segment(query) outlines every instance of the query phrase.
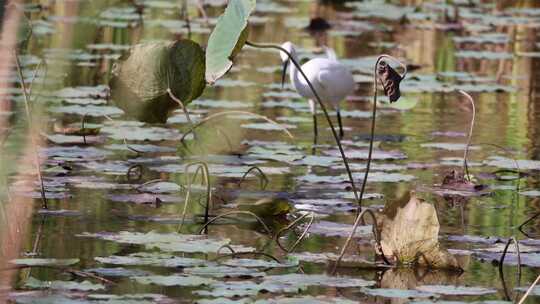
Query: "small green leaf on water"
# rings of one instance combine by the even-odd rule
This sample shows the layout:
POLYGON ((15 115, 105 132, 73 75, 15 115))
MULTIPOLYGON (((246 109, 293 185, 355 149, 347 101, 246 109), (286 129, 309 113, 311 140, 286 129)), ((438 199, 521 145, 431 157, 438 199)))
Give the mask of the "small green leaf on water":
POLYGON ((247 25, 249 16, 255 7, 256 0, 230 0, 224 13, 219 18, 216 25, 209 38, 206 53, 206 67, 205 78, 208 83, 212 84, 226 73, 232 65, 232 60, 238 53, 244 45, 248 35, 247 25))

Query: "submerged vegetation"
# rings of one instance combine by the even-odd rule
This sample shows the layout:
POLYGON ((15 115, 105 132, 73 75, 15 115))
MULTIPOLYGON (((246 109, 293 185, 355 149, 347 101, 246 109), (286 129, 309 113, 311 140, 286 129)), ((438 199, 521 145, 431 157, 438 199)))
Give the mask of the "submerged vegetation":
POLYGON ((5 7, 1 49, 9 59, 4 66, 0 120, 0 184, 1 300, 17 303, 175 303, 181 301, 204 303, 256 303, 440 302, 537 301, 540 256, 538 196, 540 103, 536 95, 537 40, 538 5, 528 1, 360 1, 328 4, 246 0, 169 2, 140 0, 51 3, 14 1, 5 7), (324 76, 304 72, 302 63, 322 54, 352 73, 356 88, 339 109, 324 99, 324 76), (300 73, 291 86, 278 83, 280 55, 300 73), (316 131, 317 116, 324 115, 325 125, 311 142, 312 112, 316 131), (304 84, 317 107, 303 99, 296 82, 304 84), (282 41, 298 41, 298 50, 283 47, 282 41), (316 16, 305 18, 309 8, 316 16), (343 123, 346 133, 334 127, 343 123))

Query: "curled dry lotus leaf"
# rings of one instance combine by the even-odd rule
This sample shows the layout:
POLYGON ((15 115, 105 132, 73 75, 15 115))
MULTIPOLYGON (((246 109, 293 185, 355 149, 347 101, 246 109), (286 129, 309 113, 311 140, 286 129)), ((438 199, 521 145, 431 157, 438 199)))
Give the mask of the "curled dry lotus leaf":
POLYGON ((389 97, 389 101, 393 102, 397 101, 400 97, 400 87, 399 87, 402 77, 388 64, 384 61, 381 61, 377 68, 378 78, 383 88, 385 95, 389 97))
POLYGON ((406 195, 401 199, 386 206, 380 221, 381 237, 381 246, 383 252, 389 260, 399 264, 417 264, 434 268, 455 269, 461 269, 455 257, 442 248, 438 241, 438 238, 440 226, 434 206, 418 198, 413 190, 409 195, 406 195))
POLYGON ((198 44, 190 40, 179 40, 171 42, 160 42, 140 44, 133 47, 127 58, 117 64, 113 70, 113 76, 110 82, 111 96, 115 103, 119 107, 130 116, 145 122, 165 122, 170 112, 179 106, 177 102, 171 98, 167 91, 168 88, 185 106, 201 95, 205 87, 204 74, 205 69, 204 52, 198 44))

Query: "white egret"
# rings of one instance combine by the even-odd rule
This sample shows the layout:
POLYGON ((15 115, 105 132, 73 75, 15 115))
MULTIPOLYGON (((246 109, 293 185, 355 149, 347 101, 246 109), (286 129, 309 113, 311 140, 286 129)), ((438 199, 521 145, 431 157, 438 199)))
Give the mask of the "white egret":
MULTIPOLYGON (((303 64, 301 68, 315 89, 322 102, 333 107, 336 111, 338 121, 340 138, 344 135, 340 112, 340 102, 353 92, 355 88, 354 80, 351 73, 347 67, 337 61, 336 55, 333 50, 326 48, 327 58, 314 58, 303 64)), ((308 99, 313 118, 314 126, 314 137, 315 143, 317 138, 316 98, 309 86, 294 64, 291 64, 289 69, 290 81, 298 93, 302 96, 308 99)), ((298 62, 294 45, 290 42, 286 42, 281 46, 298 62)), ((284 52, 280 52, 284 67, 282 77, 282 84, 284 82, 290 59, 284 52)))

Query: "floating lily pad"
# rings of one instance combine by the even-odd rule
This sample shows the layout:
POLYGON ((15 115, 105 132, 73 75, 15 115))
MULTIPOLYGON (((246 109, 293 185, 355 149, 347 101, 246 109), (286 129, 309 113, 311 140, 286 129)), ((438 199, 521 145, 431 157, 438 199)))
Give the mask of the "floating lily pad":
POLYGON ((417 290, 396 289, 384 288, 362 288, 361 292, 368 295, 373 296, 389 298, 404 298, 408 299, 415 298, 429 298, 437 296, 435 293, 425 292, 417 290))
POLYGON ((177 184, 172 182, 168 182, 162 181, 161 182, 157 182, 148 184, 144 184, 139 187, 138 188, 139 191, 151 193, 172 193, 179 192, 182 188, 177 184))
POLYGON ((438 294, 445 295, 450 295, 457 296, 455 295, 468 296, 478 296, 482 295, 493 294, 497 292, 495 289, 480 287, 456 286, 450 285, 425 285, 415 288, 420 291, 438 294))
POLYGON ((18 265, 31 266, 70 266, 79 263, 79 259, 76 258, 72 259, 65 259, 43 258, 27 258, 25 259, 19 259, 11 260, 10 263, 18 265))
POLYGON ((133 277, 132 279, 141 284, 150 284, 162 286, 196 286, 207 285, 211 284, 216 281, 212 279, 199 277, 195 276, 177 275, 164 276, 158 275, 153 276, 143 276, 133 277))
POLYGON ((95 257, 95 260, 101 263, 108 264, 129 266, 136 265, 146 266, 163 267, 172 267, 176 268, 181 267, 191 267, 210 264, 210 262, 204 260, 192 258, 182 257, 172 255, 163 253, 153 253, 141 252, 139 253, 133 253, 126 256, 95 257))
POLYGON ((112 277, 123 277, 144 276, 153 274, 151 272, 135 269, 128 269, 120 267, 116 267, 118 268, 96 268, 88 269, 85 271, 95 273, 101 276, 112 277))
MULTIPOLYGON (((460 151, 465 150, 466 146, 466 144, 458 143, 427 143, 419 145, 424 148, 432 148, 445 150, 452 151, 460 151)), ((479 150, 480 148, 481 147, 471 146, 470 145, 469 150, 479 150)))
POLYGON ((270 260, 252 259, 242 258, 230 259, 220 263, 227 266, 235 267, 256 268, 284 268, 295 267, 299 265, 299 260, 291 257, 287 259, 283 262, 279 263, 276 261, 270 260))
MULTIPOLYGON (((352 229, 352 225, 333 222, 327 221, 319 221, 312 224, 310 228, 309 232, 326 236, 331 237, 348 237, 352 229)), ((363 226, 358 226, 356 231, 354 237, 359 238, 364 237, 368 237, 372 235, 372 225, 365 225, 363 226)))
POLYGON ((222 266, 206 266, 204 267, 200 267, 188 268, 184 269, 184 273, 192 275, 208 277, 222 278, 247 277, 261 277, 265 276, 265 273, 253 268, 238 267, 222 266))
MULTIPOLYGON (((99 233, 85 233, 76 235, 80 237, 88 237, 117 242, 119 243, 145 245, 148 248, 157 248, 164 251, 173 252, 217 252, 222 246, 230 243, 230 239, 220 239, 212 238, 202 235, 192 235, 173 233, 158 233, 153 231, 146 233, 122 231, 117 233, 109 233, 105 232, 99 233)), ((240 252, 251 251, 254 249, 247 247, 241 247, 237 246, 235 250, 240 252)))
POLYGON ((28 288, 41 289, 64 290, 69 290, 92 291, 101 290, 106 289, 104 285, 91 283, 90 281, 77 282, 73 281, 41 281, 32 277, 29 277, 24 286, 28 288))

